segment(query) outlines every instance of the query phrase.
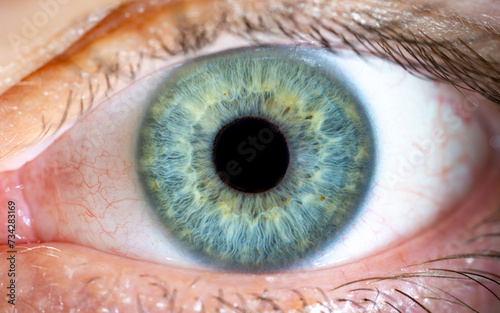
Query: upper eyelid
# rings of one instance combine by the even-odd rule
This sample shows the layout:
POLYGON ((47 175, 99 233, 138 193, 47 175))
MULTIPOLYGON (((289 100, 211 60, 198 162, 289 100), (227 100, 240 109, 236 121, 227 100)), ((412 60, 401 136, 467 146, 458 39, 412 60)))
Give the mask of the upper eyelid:
MULTIPOLYGON (((412 31, 405 30, 397 23, 390 19, 381 24, 380 19, 373 16, 370 11, 343 12, 335 11, 337 18, 329 16, 316 16, 304 14, 304 9, 290 11, 281 6, 270 8, 263 12, 251 12, 247 9, 244 15, 238 17, 236 12, 231 12, 229 7, 225 7, 223 11, 219 11, 219 20, 214 23, 213 16, 203 24, 189 18, 189 8, 180 6, 176 12, 176 26, 182 25, 191 31, 191 35, 184 29, 177 34, 177 47, 165 42, 158 34, 152 34, 151 39, 156 41, 162 49, 165 57, 170 57, 198 49, 213 40, 219 32, 218 27, 243 37, 258 38, 258 34, 280 34, 294 40, 304 40, 311 44, 322 46, 333 50, 347 46, 361 53, 370 53, 400 63, 411 71, 427 75, 432 79, 443 80, 456 84, 472 81, 473 85, 468 87, 478 90, 495 101, 500 102, 500 97, 497 86, 499 81, 498 71, 492 71, 496 65, 479 57, 470 46, 472 38, 477 40, 478 34, 485 35, 490 34, 479 30, 463 40, 436 40, 428 36, 417 37, 412 31), (213 33, 192 33, 211 23, 213 33), (460 44, 462 50, 449 51, 460 44), (464 66, 470 66, 466 71, 460 71, 464 66), (441 52, 441 59, 434 58, 441 52), (343 13, 340 19, 338 13, 343 13), (300 12, 302 16, 296 15, 300 12)), ((88 84, 83 94, 79 95, 68 84, 66 105, 59 122, 45 123, 41 133, 45 134, 45 130, 50 127, 54 130, 61 126, 68 117, 69 106, 78 103, 80 114, 94 102, 101 100, 95 93, 90 80, 87 80, 88 84), (82 105, 84 96, 90 102, 86 105, 82 105)), ((106 91, 102 96, 108 96, 113 87, 110 77, 119 74, 119 65, 111 53, 107 58, 94 58, 94 72, 87 73, 88 77, 100 74, 104 79, 106 91)), ((80 76, 81 70, 72 59, 74 55, 67 54, 62 58, 56 59, 53 63, 72 67, 75 74, 74 80, 83 81, 80 76)), ((119 8, 114 14, 120 14, 140 4, 133 3, 119 8)), ((153 58, 161 56, 155 50, 140 56, 153 58)), ((408 18, 409 26, 418 21, 418 12, 414 12, 415 17, 408 18)), ((133 71, 123 72, 123 66, 120 71, 134 77, 133 71)), ((429 14, 423 11, 419 14, 429 14)), ((22 93, 25 88, 19 88, 22 93)), ((417 31, 419 25, 414 26, 417 31)), ((5 99, 5 93, 1 98, 5 99)))
MULTIPOLYGON (((313 29, 310 22, 314 18, 316 23, 329 17, 328 14, 332 14, 336 17, 326 22, 334 22, 336 37, 343 30, 356 38, 348 38, 347 44, 353 47, 359 46, 356 40, 381 40, 385 43, 400 45, 405 44, 411 46, 415 45, 416 40, 421 45, 456 45, 460 43, 459 39, 465 43, 460 48, 467 50, 475 43, 485 40, 491 40, 491 45, 498 43, 500 30, 494 29, 492 25, 485 22, 483 26, 480 21, 454 15, 451 19, 439 13, 439 7, 433 6, 432 11, 425 7, 418 8, 393 0, 382 4, 378 1, 367 0, 363 1, 352 1, 363 3, 360 10, 356 5, 344 4, 345 0, 327 2, 319 4, 306 0, 298 2, 287 3, 273 2, 273 6, 268 6, 265 1, 261 1, 259 5, 252 5, 245 7, 245 14, 239 16, 229 10, 233 7, 244 7, 245 0, 233 1, 229 5, 223 1, 209 1, 221 6, 227 18, 218 25, 227 29, 233 28, 236 24, 238 29, 232 31, 241 33, 244 28, 250 25, 260 31, 283 31, 280 19, 289 20, 295 14, 310 10, 321 11, 321 15, 315 14, 307 14, 308 21, 299 26, 304 27, 309 34, 316 35, 306 38, 315 41, 321 41, 317 29, 313 29), (426 29, 426 24, 437 24, 436 28, 457 28, 455 32, 446 31, 441 33, 432 29, 426 29), (274 25, 262 27, 262 21, 268 24, 270 20, 274 25), (243 21, 243 25, 237 25, 237 20, 243 21), (437 35, 428 35, 435 31, 437 35), (459 37, 461 30, 464 36, 459 37), (394 33, 398 37, 391 37, 394 33)), ((112 25, 117 24, 116 20, 121 19, 118 24, 123 23, 127 19, 122 16, 126 14, 133 16, 152 8, 156 9, 171 5, 167 1, 152 5, 148 5, 147 1, 135 0, 117 7, 109 13, 105 19, 83 36, 83 40, 69 48, 63 55, 74 53, 75 48, 88 43, 89 39, 95 38, 94 34, 101 33, 112 25)), ((379 49, 374 52, 373 45, 369 51, 385 58, 396 59, 393 53, 379 49)), ((181 7, 178 20, 185 22, 187 9, 184 13, 181 7)), ((180 6, 189 7, 189 1, 183 1, 180 6)), ((404 61, 410 63, 414 61, 403 57, 404 61)), ((465 51, 464 55, 467 56, 467 52, 474 54, 475 51, 465 51)), ((362 46, 367 47, 366 42, 361 42, 362 46)), ((327 27, 319 30, 328 32, 327 27)), ((497 66, 498 62, 489 64, 497 66)), ((293 27, 287 30, 296 31, 293 27)), ((397 53, 402 51, 392 50, 397 53)))

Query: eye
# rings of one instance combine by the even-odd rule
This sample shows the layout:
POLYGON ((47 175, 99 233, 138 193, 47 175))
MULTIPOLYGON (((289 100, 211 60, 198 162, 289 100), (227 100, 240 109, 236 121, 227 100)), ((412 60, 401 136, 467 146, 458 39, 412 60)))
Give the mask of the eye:
MULTIPOLYGON (((224 125, 240 118, 265 116, 286 132, 285 137, 299 136, 289 144, 292 153, 289 171, 300 181, 319 175, 309 188, 319 185, 329 187, 305 194, 309 202, 300 198, 299 192, 285 186, 285 193, 270 201, 281 209, 300 210, 301 206, 335 205, 336 195, 331 189, 335 187, 319 179, 324 175, 330 176, 347 162, 343 153, 331 154, 329 159, 315 158, 309 142, 323 143, 317 137, 334 129, 321 109, 305 109, 306 86, 279 90, 266 86, 279 99, 294 98, 296 102, 274 103, 275 118, 271 109, 258 108, 256 112, 242 108, 232 109, 230 103, 238 101, 236 91, 242 84, 230 85, 232 72, 217 77, 212 74, 207 80, 222 88, 207 87, 198 69, 210 65, 214 73, 219 62, 248 58, 248 62, 263 62, 266 58, 290 66, 300 61, 313 65, 291 70, 308 82, 320 75, 328 75, 333 100, 338 92, 351 93, 360 104, 354 116, 345 115, 346 124, 350 125, 367 113, 353 129, 362 129, 369 137, 361 140, 356 150, 368 147, 365 159, 352 171, 363 178, 360 183, 347 174, 344 184, 358 186, 349 194, 357 194, 344 216, 337 214, 330 219, 341 219, 338 234, 314 238, 313 242, 325 241, 312 256, 304 257, 304 252, 290 251, 301 256, 301 270, 342 264, 382 251, 427 229, 443 218, 467 195, 474 190, 475 177, 483 170, 488 154, 487 134, 476 114, 467 121, 456 113, 464 99, 455 89, 414 78, 401 69, 376 60, 367 62, 351 55, 336 57, 320 49, 307 50, 295 47, 260 56, 258 50, 212 56, 158 72, 131 86, 90 113, 19 173, 25 189, 34 190, 24 198, 32 210, 32 218, 38 221, 37 232, 43 241, 69 241, 134 258, 180 266, 218 269, 223 261, 204 262, 200 256, 189 252, 194 243, 186 239, 178 241, 173 226, 182 216, 164 223, 162 213, 173 201, 164 196, 179 197, 175 208, 182 212, 198 205, 192 201, 226 193, 238 203, 232 207, 225 207, 228 211, 242 209, 252 201, 243 194, 230 192, 210 161, 216 134, 224 125), (191 183, 220 184, 214 195, 187 185, 176 186, 177 191, 164 187, 176 181, 189 179, 188 169, 172 173, 168 170, 184 168, 204 168, 209 178, 197 178, 191 183), (211 102, 211 92, 218 92, 216 114, 202 115, 216 104, 206 109, 202 103, 195 109, 181 103, 191 98, 211 102), (172 108, 164 104, 169 99, 201 87, 204 93, 191 95, 172 108), (185 140, 193 130, 182 125, 201 127, 192 147, 185 140), (291 122, 280 121, 277 116, 285 111, 288 105, 291 122), (292 158, 309 160, 314 166, 310 168, 292 158), (341 160, 330 170, 321 164, 334 161, 341 160), (322 130, 318 135, 307 135, 317 128, 322 130), (317 126, 307 117, 313 115, 318 121, 317 126), (441 181, 455 181, 451 186, 442 185, 441 181), (178 149, 187 150, 183 160, 178 149), (168 120, 168 113, 177 117, 172 121, 168 120), (296 120, 303 116, 304 126, 296 120), (208 123, 219 125, 210 130, 208 123), (186 201, 191 203, 187 208, 181 206, 186 201), (194 77, 194 84, 184 77, 194 77), (33 184, 44 184, 36 190, 33 184), (67 146, 75 147, 68 154, 67 146), (188 191, 187 199, 180 195, 188 191), (372 172, 370 163, 376 163, 372 172), (360 242, 370 242, 367 247, 360 242), (465 149, 474 145, 474 150, 465 149)), ((327 224, 322 233, 338 226, 327 224)), ((331 103, 347 103, 343 97, 331 103)), ((200 208, 188 214, 196 217, 200 208)), ((203 231, 208 238, 210 227, 203 231)), ((185 233, 197 229, 181 229, 185 233)), ((291 219, 288 223, 302 223, 291 219)), ((306 235, 300 235, 300 239, 308 239, 306 235)))
MULTIPOLYGON (((471 198, 476 198, 494 179, 485 174, 485 170, 496 169, 495 153, 488 147, 488 139, 493 132, 491 107, 471 106, 471 98, 476 103, 481 102, 480 97, 466 98, 451 86, 419 80, 401 69, 376 59, 363 59, 347 54, 335 55, 326 50, 298 46, 285 48, 313 63, 336 78, 359 103, 365 117, 369 121, 376 155, 373 171, 365 171, 370 177, 361 196, 363 201, 352 206, 355 213, 344 221, 343 227, 323 244, 289 268, 284 267, 268 275, 227 274, 227 278, 249 283, 280 281, 281 287, 292 288, 316 274, 314 284, 326 285, 320 278, 321 273, 338 273, 336 266, 370 265, 361 259, 373 260, 380 256, 390 256, 395 246, 407 247, 407 242, 418 243, 418 247, 424 247, 428 237, 438 243, 437 234, 454 233, 452 220, 466 221, 465 214, 474 210, 461 204, 471 198), (286 275, 288 271, 295 273, 295 278, 286 275)), ((225 268, 198 258, 197 251, 190 250, 161 219, 157 206, 150 202, 145 177, 140 175, 134 150, 139 146, 141 128, 149 111, 154 109, 154 96, 165 94, 160 87, 190 64, 181 59, 172 67, 172 61, 164 68, 129 85, 111 98, 99 104, 28 164, 4 177, 24 189, 23 205, 31 209, 29 217, 34 224, 29 228, 43 243, 58 242, 57 248, 68 248, 64 255, 69 264, 74 246, 95 248, 86 252, 97 259, 100 251, 110 252, 109 259, 116 263, 128 262, 145 265, 135 260, 154 261, 169 269, 173 289, 163 294, 170 294, 189 279, 192 287, 201 279, 206 287, 228 287, 228 280, 209 279, 200 269, 207 271, 214 277, 225 268)), ((225 51, 215 56, 208 50, 189 57, 192 66, 196 65, 202 53, 207 58, 228 58, 225 51)), ((422 260, 413 253, 406 253, 406 257, 422 260)), ((148 284, 165 288, 162 283, 152 281, 148 284)), ((140 273, 135 278, 151 278, 148 274, 140 273)), ((199 301, 195 300, 193 308, 201 310, 199 301)), ((186 300, 192 297, 185 291, 181 299, 186 300)), ((217 299, 222 303, 224 298, 220 290, 217 299)), ((161 265, 146 263, 159 270, 161 265)), ((239 287, 250 293, 251 287, 239 287)), ((96 278, 89 278, 88 287, 96 278)), ((321 194, 318 202, 326 201, 321 194)))

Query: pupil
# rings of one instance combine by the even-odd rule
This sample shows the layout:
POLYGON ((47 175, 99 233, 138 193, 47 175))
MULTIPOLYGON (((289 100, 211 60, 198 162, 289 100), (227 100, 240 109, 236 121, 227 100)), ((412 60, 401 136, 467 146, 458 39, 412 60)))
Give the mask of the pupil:
POLYGON ((266 191, 278 185, 285 175, 289 164, 289 152, 287 142, 278 127, 265 119, 249 117, 245 117, 234 121, 224 126, 219 132, 215 140, 213 158, 216 169, 221 179, 229 186, 240 191, 250 193, 257 193, 266 191))

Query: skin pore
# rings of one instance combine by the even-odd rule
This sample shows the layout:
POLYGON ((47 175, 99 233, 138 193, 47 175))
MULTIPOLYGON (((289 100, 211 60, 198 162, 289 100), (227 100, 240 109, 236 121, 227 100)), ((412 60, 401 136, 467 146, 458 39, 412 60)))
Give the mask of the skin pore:
MULTIPOLYGON (((13 190, 0 195, 1 205, 14 198, 19 211, 29 217, 21 192, 13 189, 22 183, 14 170, 46 147, 92 107, 105 104, 106 98, 126 87, 138 77, 180 61, 207 46, 224 33, 253 37, 260 42, 289 43, 299 39, 314 45, 342 49, 355 49, 398 61, 410 70, 470 89, 463 93, 479 102, 481 113, 489 116, 484 125, 492 135, 500 132, 494 121, 500 116, 495 107, 500 102, 498 83, 499 5, 492 1, 392 1, 381 3, 374 1, 331 1, 294 3, 284 7, 282 1, 234 2, 191 1, 153 4, 137 2, 121 6, 113 1, 95 3, 88 0, 85 5, 60 4, 59 13, 49 22, 38 29, 37 40, 20 40, 16 52, 7 38, 0 47, 1 114, 0 121, 0 162, 2 190, 13 190), (433 51, 446 52, 433 63, 415 55, 415 50, 428 55, 433 51), (320 30, 310 22, 314 17, 328 19, 320 30), (386 43, 379 50, 360 43, 373 41, 386 43), (51 106, 39 105, 41 95, 51 106), (45 46, 48 53, 32 53, 45 46), (395 40, 385 36, 404 33, 395 40), (409 45, 412 39, 419 39, 419 45, 409 45), (330 15, 336 16, 335 23, 326 17, 330 15), (290 23, 292 14, 298 23, 290 23), (395 22, 405 20, 404 27, 395 22), (489 96, 489 101, 477 95, 489 96)), ((257 275, 207 272, 199 270, 175 268, 150 262, 134 260, 67 242, 38 242, 39 236, 30 224, 17 220, 18 274, 16 307, 9 305, 2 292, 0 308, 9 312, 30 312, 34 311, 65 312, 77 307, 82 312, 194 312, 236 311, 241 312, 303 311, 322 312, 498 312, 500 306, 498 280, 500 273, 500 255, 497 251, 500 222, 500 155, 492 149, 487 168, 470 194, 451 214, 422 234, 397 246, 360 260, 332 268, 309 271, 257 275)), ((5 226, 1 231, 0 268, 8 268, 5 226)), ((20 34, 22 18, 10 18, 5 26, 20 34)), ((18 15, 32 17, 38 6, 16 10, 18 15)), ((0 285, 6 291, 8 278, 2 273, 0 285)), ((1 214, 0 221, 6 225, 6 214, 1 214)))

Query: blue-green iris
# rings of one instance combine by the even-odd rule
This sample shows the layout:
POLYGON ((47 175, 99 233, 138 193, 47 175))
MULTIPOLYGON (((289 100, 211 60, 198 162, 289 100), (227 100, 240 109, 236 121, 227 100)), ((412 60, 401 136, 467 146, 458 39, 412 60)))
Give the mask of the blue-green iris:
POLYGON ((332 238, 358 209, 372 177, 374 158, 374 141, 369 121, 357 99, 344 84, 309 51, 287 47, 241 49, 196 59, 177 68, 167 79, 149 108, 140 132, 138 166, 145 190, 168 229, 183 245, 202 256, 210 263, 239 270, 260 271, 286 266, 319 249, 332 238), (252 194, 230 189, 219 177, 213 163, 213 146, 215 138, 223 126, 242 117, 258 117, 269 121, 280 128, 288 143, 290 156, 287 174, 277 187, 265 192, 252 194))

